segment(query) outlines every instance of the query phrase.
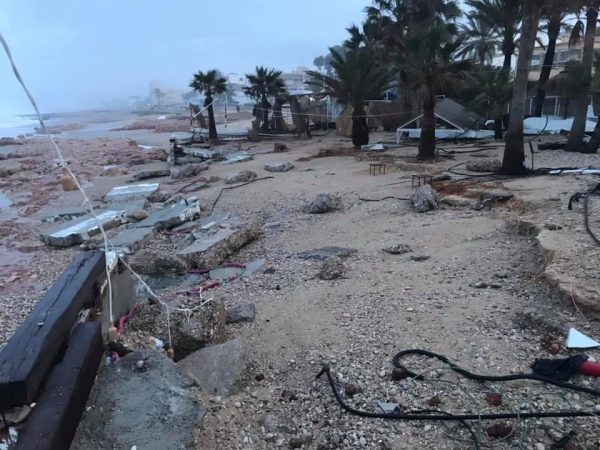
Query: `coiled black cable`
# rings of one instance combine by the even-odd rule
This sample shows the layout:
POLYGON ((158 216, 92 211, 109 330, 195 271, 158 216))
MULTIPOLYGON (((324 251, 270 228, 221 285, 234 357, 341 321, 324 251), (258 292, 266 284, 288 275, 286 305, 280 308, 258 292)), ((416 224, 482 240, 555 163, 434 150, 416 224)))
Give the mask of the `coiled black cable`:
MULTIPOLYGON (((334 396, 341 407, 352 414, 367 418, 374 418, 392 420, 421 421, 457 421, 480 420, 515 419, 538 418, 581 417, 598 417, 598 413, 591 411, 584 411, 570 410, 564 411, 532 412, 512 413, 514 412, 477 414, 426 413, 416 411, 380 413, 357 410, 343 401, 335 385, 335 382, 328 366, 324 365, 316 378, 326 375, 334 396)), ((401 351, 394 356, 393 361, 394 366, 406 372, 408 376, 421 381, 424 377, 407 369, 400 361, 406 355, 419 355, 437 359, 449 365, 450 369, 462 375, 466 378, 478 381, 487 381, 500 382, 520 380, 528 380, 537 381, 574 391, 581 392, 600 397, 600 391, 582 386, 559 381, 533 374, 520 374, 496 376, 475 374, 454 364, 442 355, 422 349, 411 349, 401 351)))

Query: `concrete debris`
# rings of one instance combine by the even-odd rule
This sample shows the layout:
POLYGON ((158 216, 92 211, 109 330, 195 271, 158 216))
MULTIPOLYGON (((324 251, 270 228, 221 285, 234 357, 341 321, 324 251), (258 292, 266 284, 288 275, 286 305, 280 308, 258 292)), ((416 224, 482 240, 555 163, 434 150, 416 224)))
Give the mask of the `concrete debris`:
POLYGON ((410 198, 411 204, 416 211, 420 213, 426 212, 438 208, 438 195, 436 191, 429 185, 422 185, 416 189, 410 198))
POLYGON ((249 170, 245 170, 239 172, 235 174, 230 175, 225 178, 225 184, 232 184, 248 182, 253 180, 257 178, 257 174, 254 172, 249 170))
MULTIPOLYGON (((40 236, 43 242, 50 246, 63 247, 67 247, 85 242, 100 232, 97 221, 94 217, 86 217, 82 219, 62 226, 51 231, 42 232, 40 236)), ((121 225, 123 219, 123 215, 120 211, 109 210, 97 214, 97 219, 102 225, 105 230, 121 225)))
POLYGON ((154 233, 154 229, 150 227, 139 228, 134 227, 123 230, 113 238, 111 238, 111 242, 117 252, 124 254, 132 254, 142 249, 147 241, 151 238, 154 233))
POLYGON ((253 159, 253 155, 247 152, 243 151, 240 152, 232 153, 225 156, 226 159, 221 163, 224 164, 231 164, 235 163, 248 161, 253 159))
POLYGON ((231 308, 226 311, 226 322, 227 324, 243 322, 253 322, 255 317, 256 311, 255 305, 252 303, 247 303, 236 307, 231 308))
POLYGON ((383 249, 386 252, 394 255, 398 255, 408 253, 412 251, 411 247, 407 244, 395 244, 390 246, 383 249))
POLYGON ((225 213, 221 214, 214 214, 208 217, 203 218, 199 219, 199 230, 205 231, 228 220, 230 216, 229 213, 225 213))
POLYGON ((440 202, 451 206, 458 207, 473 207, 475 204, 475 200, 456 195, 446 195, 440 199, 440 202))
POLYGON ((182 375, 173 362, 162 354, 155 351, 132 352, 122 358, 117 366, 109 366, 100 371, 91 396, 91 408, 86 410, 71 448, 73 450, 98 450, 112 448, 156 450, 171 449, 185 449, 194 447, 194 430, 206 413, 206 408, 198 401, 190 390, 191 384, 189 379, 182 375), (139 361, 143 361, 142 370, 138 369, 139 361))
POLYGON ((106 194, 105 199, 107 201, 115 200, 124 201, 142 198, 147 198, 159 190, 160 184, 158 183, 145 183, 143 184, 134 184, 123 186, 118 186, 113 188, 106 194))
POLYGON ((239 225, 227 224, 221 227, 202 232, 195 232, 194 235, 197 241, 179 251, 179 255, 195 267, 204 268, 214 267, 219 265, 245 245, 259 237, 261 231, 258 223, 250 223, 239 225))
POLYGON ((183 179, 192 177, 198 174, 203 171, 208 170, 208 164, 204 163, 192 163, 181 166, 175 167, 170 170, 170 174, 172 179, 183 179))
POLYGON ((170 175, 171 171, 168 163, 164 162, 156 162, 152 163, 135 166, 136 172, 138 172, 134 174, 134 179, 139 180, 162 177, 166 177, 170 175))
POLYGON ((467 160, 465 166, 467 170, 474 172, 495 172, 501 169, 502 164, 500 160, 491 158, 493 159, 475 159, 467 160))
POLYGON ((144 275, 165 274, 182 273, 188 269, 188 263, 183 259, 170 253, 147 249, 142 249, 136 253, 131 259, 129 263, 134 270, 144 275))
POLYGON ((294 168, 294 165, 290 162, 283 162, 285 163, 271 164, 266 164, 264 167, 265 170, 269 172, 286 172, 294 168))
POLYGON ((152 227, 157 230, 169 229, 188 221, 194 220, 196 218, 200 215, 200 205, 196 197, 191 197, 177 204, 151 214, 146 218, 136 224, 136 227, 152 227))
POLYGON ((247 366, 246 357, 246 347, 240 337, 227 342, 198 350, 177 363, 180 370, 198 384, 207 394, 225 396, 235 394, 240 390, 242 378, 247 366))
POLYGON ((345 248, 333 246, 329 246, 316 249, 302 252, 297 254, 297 257, 304 259, 310 259, 319 260, 323 261, 329 258, 336 257, 347 257, 355 253, 357 250, 349 248, 345 248))
POLYGON ((332 280, 342 278, 345 276, 346 270, 344 263, 341 258, 337 257, 332 257, 324 261, 317 275, 318 278, 324 280, 332 280))
POLYGON ((339 207, 338 201, 335 200, 331 195, 327 194, 319 194, 305 209, 307 213, 314 214, 321 214, 329 212, 334 211, 339 207))
POLYGON ((145 211, 147 200, 140 197, 140 199, 136 199, 124 201, 112 201, 107 204, 107 208, 113 210, 122 212, 126 217, 131 218, 135 218, 136 213, 138 213, 137 215, 139 218, 139 212, 142 211, 147 212, 145 211))
POLYGON ((5 412, 3 416, 0 416, 0 420, 3 418, 6 420, 4 421, 0 421, 0 428, 4 428, 9 426, 18 424, 24 421, 29 415, 31 411, 31 407, 27 405, 22 405, 24 406, 15 407, 5 412))
POLYGON ((210 270, 209 275, 210 279, 215 280, 221 280, 228 281, 236 278, 243 275, 245 271, 244 267, 240 267, 234 266, 236 267, 220 267, 210 270))

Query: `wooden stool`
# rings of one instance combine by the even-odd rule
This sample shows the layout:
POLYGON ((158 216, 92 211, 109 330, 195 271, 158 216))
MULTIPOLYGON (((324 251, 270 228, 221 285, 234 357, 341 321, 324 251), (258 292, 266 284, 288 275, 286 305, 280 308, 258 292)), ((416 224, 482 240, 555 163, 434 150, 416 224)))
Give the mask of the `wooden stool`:
POLYGON ((377 173, 381 174, 383 169, 383 175, 385 175, 386 171, 386 165, 382 163, 372 163, 374 164, 369 164, 369 173, 373 175, 376 175, 377 173))

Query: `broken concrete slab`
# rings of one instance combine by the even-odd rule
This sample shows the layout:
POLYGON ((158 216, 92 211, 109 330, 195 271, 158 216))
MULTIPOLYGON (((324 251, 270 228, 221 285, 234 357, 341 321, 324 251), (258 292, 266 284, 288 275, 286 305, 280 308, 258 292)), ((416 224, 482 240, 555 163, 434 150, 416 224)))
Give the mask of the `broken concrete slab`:
POLYGON ((141 351, 131 353, 123 357, 117 365, 106 367, 100 371, 91 395, 90 408, 84 414, 71 448, 73 450, 98 450, 112 448, 156 450, 171 449, 185 449, 194 447, 194 430, 206 413, 204 405, 196 399, 190 389, 191 381, 180 372, 172 360, 155 351, 141 351))
POLYGON ((143 248, 146 242, 152 237, 154 230, 152 227, 146 227, 142 228, 132 227, 124 230, 111 239, 111 242, 116 251, 123 254, 132 254, 143 248))
POLYGON ((200 215, 200 205, 196 198, 192 197, 189 199, 183 200, 183 201, 170 207, 155 212, 151 214, 146 218, 136 224, 136 227, 152 227, 157 230, 169 229, 182 224, 183 223, 194 219, 200 215))
POLYGON ((243 322, 250 322, 254 321, 255 316, 256 312, 256 306, 252 303, 248 303, 233 308, 227 309, 226 314, 226 322, 227 324, 243 322))
POLYGON ((282 162, 284 163, 270 164, 266 164, 264 167, 265 170, 269 172, 286 172, 294 168, 294 165, 290 162, 282 162))
POLYGON ((244 151, 232 153, 225 155, 226 159, 221 163, 224 164, 231 164, 235 163, 248 161, 253 159, 253 155, 247 152, 244 151))
POLYGON ((229 213, 224 213, 222 214, 214 214, 210 216, 203 218, 199 220, 199 230, 205 231, 210 229, 218 224, 223 223, 229 219, 230 215, 229 213))
POLYGON ((197 175, 202 171, 208 170, 209 167, 207 163, 190 163, 182 166, 171 168, 170 173, 171 179, 180 179, 189 178, 197 175))
POLYGON ((234 394, 240 390, 242 378, 247 365, 246 358, 246 348, 240 337, 221 344, 204 348, 192 353, 176 364, 180 370, 198 384, 207 394, 226 396, 234 394))
POLYGON ((115 187, 105 195, 105 201, 111 201, 115 200, 122 201, 126 201, 143 198, 147 198, 159 190, 160 184, 158 183, 145 183, 141 184, 134 184, 115 187))
POLYGON ((144 211, 147 203, 145 199, 141 198, 139 199, 135 199, 124 201, 110 201, 108 204, 108 208, 113 210, 120 211, 127 217, 133 218, 135 213, 139 211, 144 211))
POLYGON ((334 246, 328 246, 298 253, 296 256, 302 259, 313 259, 322 261, 332 257, 347 257, 358 251, 355 249, 338 247, 334 246))
POLYGON ((171 172, 168 162, 156 162, 154 163, 144 164, 135 166, 135 171, 134 178, 137 180, 141 180, 151 178, 165 177, 170 176, 171 172))
POLYGON ((196 241, 180 251, 179 255, 195 267, 202 268, 211 268, 219 265, 229 257, 234 254, 242 247, 248 243, 258 238, 260 234, 260 227, 257 222, 248 224, 236 225, 229 224, 201 233, 196 231, 194 234, 196 241))
POLYGON ((100 233, 97 220, 101 223, 105 231, 120 225, 123 219, 123 214, 119 211, 109 210, 101 212, 96 215, 97 219, 92 217, 86 217, 55 228, 53 230, 42 232, 40 236, 43 242, 50 246, 67 247, 85 242, 95 235, 100 233))
POLYGON ((148 249, 142 249, 133 255, 130 261, 131 267, 137 272, 147 275, 180 273, 185 272, 188 268, 188 263, 180 257, 164 252, 148 249))

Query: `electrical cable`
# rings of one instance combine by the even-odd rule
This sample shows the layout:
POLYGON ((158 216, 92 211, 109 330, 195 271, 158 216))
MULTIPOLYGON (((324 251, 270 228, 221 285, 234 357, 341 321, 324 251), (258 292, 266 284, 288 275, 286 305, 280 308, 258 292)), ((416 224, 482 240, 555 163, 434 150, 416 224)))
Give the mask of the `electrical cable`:
MULTIPOLYGON (((356 409, 344 402, 335 386, 335 382, 328 366, 324 365, 317 377, 326 376, 335 398, 341 407, 352 414, 362 417, 395 420, 417 421, 486 420, 511 419, 542 418, 573 417, 598 417, 597 413, 590 411, 580 411, 582 410, 524 412, 512 413, 514 412, 475 414, 424 414, 418 411, 383 413, 369 412, 356 409)), ((533 374, 519 374, 495 376, 474 374, 454 364, 442 355, 422 349, 410 349, 401 351, 394 356, 393 363, 395 367, 404 371, 408 376, 417 380, 424 380, 423 376, 408 369, 400 362, 403 357, 409 355, 419 355, 437 359, 448 365, 450 369, 466 378, 476 381, 488 381, 499 382, 523 380, 537 381, 578 392, 586 393, 600 398, 600 390, 590 388, 565 382, 559 381, 533 374)))
POLYGON ((572 206, 573 202, 578 202, 582 197, 584 200, 584 223, 586 230, 595 242, 596 244, 600 245, 600 240, 590 228, 589 219, 590 212, 589 211, 589 197, 593 195, 600 195, 600 183, 594 188, 585 192, 577 192, 570 197, 568 205, 568 210, 573 210, 572 206))

